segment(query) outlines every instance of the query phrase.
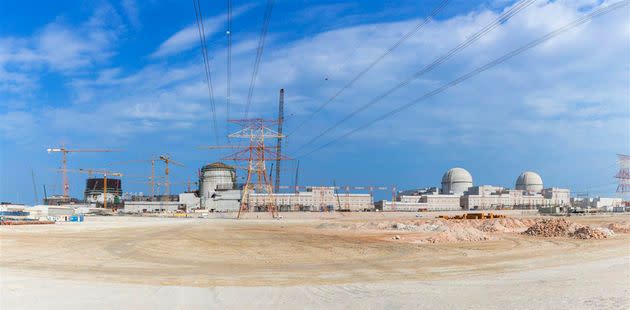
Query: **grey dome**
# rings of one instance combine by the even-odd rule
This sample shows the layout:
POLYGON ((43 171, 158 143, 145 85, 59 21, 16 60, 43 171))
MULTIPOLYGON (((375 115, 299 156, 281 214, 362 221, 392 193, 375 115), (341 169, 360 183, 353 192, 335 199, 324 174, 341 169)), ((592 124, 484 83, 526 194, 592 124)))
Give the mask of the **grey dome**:
POLYGON ((442 180, 442 194, 447 194, 462 195, 469 188, 473 186, 473 182, 471 174, 466 170, 462 168, 457 167, 449 170, 443 175, 442 180))
POLYGON ((543 182, 541 177, 537 173, 529 171, 525 171, 520 174, 516 181, 515 189, 520 190, 536 193, 542 192, 543 187, 543 182))

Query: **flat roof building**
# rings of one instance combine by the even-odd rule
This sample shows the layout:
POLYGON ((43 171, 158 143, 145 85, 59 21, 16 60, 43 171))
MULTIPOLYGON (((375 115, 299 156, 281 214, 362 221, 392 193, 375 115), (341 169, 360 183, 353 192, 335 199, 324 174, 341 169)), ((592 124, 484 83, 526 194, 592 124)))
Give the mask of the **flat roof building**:
MULTIPOLYGON (((294 193, 275 193, 271 194, 271 199, 276 203, 279 211, 322 211, 327 210, 365 211, 374 209, 373 200, 371 194, 347 193, 340 193, 336 192, 334 187, 320 186, 322 187, 310 187, 305 191, 294 193)), ((269 197, 267 194, 251 193, 248 204, 253 208, 259 209, 264 207, 265 203, 269 197)))

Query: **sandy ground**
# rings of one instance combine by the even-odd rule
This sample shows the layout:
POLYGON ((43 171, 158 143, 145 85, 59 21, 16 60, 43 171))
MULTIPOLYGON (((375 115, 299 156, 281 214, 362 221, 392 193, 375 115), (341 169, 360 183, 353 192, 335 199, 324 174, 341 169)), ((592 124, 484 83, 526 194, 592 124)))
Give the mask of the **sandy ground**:
MULTIPOLYGON (((580 240, 565 238, 543 238, 505 233, 490 241, 419 244, 408 241, 417 233, 386 230, 357 230, 322 228, 322 223, 354 223, 379 219, 379 215, 337 215, 329 219, 288 217, 282 220, 180 219, 125 217, 90 217, 83 223, 67 223, 51 225, 0 227, 0 305, 2 309, 29 308, 200 308, 398 308, 425 308, 452 309, 457 308, 572 309, 581 308, 614 309, 630 308, 630 234, 621 234, 602 240, 580 240), (393 240, 397 234, 402 240, 393 240)), ((582 224, 602 225, 613 222, 628 221, 628 217, 606 217, 570 218, 582 224)))

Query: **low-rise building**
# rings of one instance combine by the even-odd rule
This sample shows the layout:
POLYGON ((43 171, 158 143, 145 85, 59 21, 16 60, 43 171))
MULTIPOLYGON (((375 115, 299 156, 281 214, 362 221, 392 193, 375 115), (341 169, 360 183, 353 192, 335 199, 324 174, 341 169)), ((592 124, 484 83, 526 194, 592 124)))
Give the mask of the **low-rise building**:
POLYGON ((529 190, 513 189, 508 189, 501 187, 486 185, 472 187, 461 197, 462 207, 467 210, 476 209, 501 209, 505 208, 516 209, 533 209, 545 206, 568 206, 570 201, 570 193, 569 189, 551 188, 544 189, 540 192, 534 192, 529 190))
POLYGON ((142 213, 165 212, 175 212, 179 211, 186 212, 191 212, 196 209, 200 209, 200 198, 194 193, 182 193, 177 196, 177 199, 173 199, 157 200, 134 199, 125 201, 123 212, 128 213, 142 213))
POLYGON ((584 209, 596 209, 605 212, 613 212, 614 208, 618 208, 622 206, 622 198, 597 197, 592 198, 590 197, 578 197, 576 198, 571 198, 571 205, 574 207, 584 209))
POLYGON ((370 194, 348 193, 337 193, 334 187, 324 187, 310 187, 306 191, 294 193, 274 193, 270 195, 265 194, 253 193, 249 195, 248 203, 251 207, 259 209, 264 207, 270 199, 277 205, 280 211, 311 211, 334 210, 361 211, 365 211, 374 209, 372 197, 370 194))
POLYGON ((240 207, 241 197, 241 190, 237 189, 233 189, 231 190, 225 190, 217 191, 208 197, 204 198, 203 197, 202 208, 207 210, 211 212, 231 212, 238 211, 240 207))
POLYGON ((421 190, 414 190, 404 191, 398 194, 395 202, 383 200, 374 205, 377 210, 386 211, 454 211, 461 210, 460 201, 460 196, 456 195, 439 194, 437 190, 421 190))

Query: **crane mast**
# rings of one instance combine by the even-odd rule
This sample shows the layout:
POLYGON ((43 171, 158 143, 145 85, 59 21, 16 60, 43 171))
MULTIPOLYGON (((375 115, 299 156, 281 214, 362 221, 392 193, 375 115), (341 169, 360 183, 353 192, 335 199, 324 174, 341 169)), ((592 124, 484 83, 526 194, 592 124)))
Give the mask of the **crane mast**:
POLYGON ((47 151, 49 153, 62 153, 62 165, 61 170, 62 174, 63 194, 64 198, 69 198, 69 190, 70 188, 67 173, 68 168, 67 167, 67 161, 68 163, 67 155, 68 153, 83 152, 115 152, 114 150, 100 149, 67 149, 64 144, 60 147, 52 148, 48 148, 47 151))
POLYGON ((284 115, 284 89, 280 89, 279 102, 278 127, 277 148, 275 172, 275 186, 274 192, 278 192, 280 185, 281 162, 282 148, 283 129, 284 115))

